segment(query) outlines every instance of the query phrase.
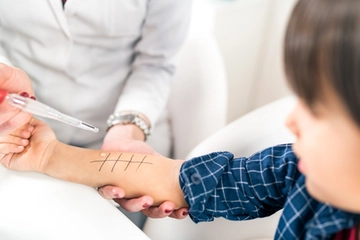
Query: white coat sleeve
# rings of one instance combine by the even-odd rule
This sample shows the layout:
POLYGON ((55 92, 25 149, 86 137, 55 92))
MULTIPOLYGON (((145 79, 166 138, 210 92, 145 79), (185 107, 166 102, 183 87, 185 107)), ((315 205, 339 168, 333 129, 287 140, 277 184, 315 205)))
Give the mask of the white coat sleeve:
POLYGON ((4 48, 3 49, 1 38, 1 34, 0 37, 0 63, 3 63, 8 65, 13 66, 13 65, 7 55, 4 48))
POLYGON ((13 66, 13 65, 10 60, 3 46, 3 39, 4 41, 3 36, 4 36, 3 27, 0 21, 0 63, 3 63, 8 65, 13 66))
POLYGON ((148 7, 141 38, 135 46, 135 56, 130 73, 116 107, 115 112, 127 110, 133 110, 138 111, 146 115, 149 119, 152 125, 154 125, 165 107, 170 94, 171 86, 171 79, 175 70, 176 56, 186 37, 190 23, 192 0, 149 0, 148 7))

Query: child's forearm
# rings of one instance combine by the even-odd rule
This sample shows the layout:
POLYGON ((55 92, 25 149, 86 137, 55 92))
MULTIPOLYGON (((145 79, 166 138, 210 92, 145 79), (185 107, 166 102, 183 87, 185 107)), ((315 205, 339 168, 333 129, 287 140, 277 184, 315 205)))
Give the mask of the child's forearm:
POLYGON ((187 205, 179 184, 179 172, 183 161, 177 160, 172 160, 164 157, 144 154, 120 152, 108 152, 97 150, 91 150, 74 147, 58 142, 57 142, 48 157, 47 163, 44 167, 44 173, 57 178, 94 187, 101 187, 107 185, 111 185, 120 187, 124 189, 126 194, 125 198, 132 198, 147 195, 151 196, 154 200, 154 205, 158 205, 165 201, 171 201, 175 203, 177 207, 186 207, 187 205))

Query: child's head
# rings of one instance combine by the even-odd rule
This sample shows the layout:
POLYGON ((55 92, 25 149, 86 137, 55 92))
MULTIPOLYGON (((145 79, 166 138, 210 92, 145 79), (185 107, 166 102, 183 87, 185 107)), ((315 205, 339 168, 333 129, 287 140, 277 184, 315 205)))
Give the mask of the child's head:
POLYGON ((299 98, 299 103, 288 119, 287 124, 297 137, 294 150, 300 159, 299 168, 307 177, 307 187, 310 193, 317 199, 347 210, 360 212, 360 0, 299 0, 293 11, 289 22, 285 40, 285 70, 289 84, 299 98))

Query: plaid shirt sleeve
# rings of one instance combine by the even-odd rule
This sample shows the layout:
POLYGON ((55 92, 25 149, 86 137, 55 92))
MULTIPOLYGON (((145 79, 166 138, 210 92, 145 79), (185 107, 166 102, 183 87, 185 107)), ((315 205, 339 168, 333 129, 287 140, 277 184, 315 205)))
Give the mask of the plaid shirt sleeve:
POLYGON ((291 144, 285 144, 269 148, 255 154, 247 158, 234 158, 233 154, 226 152, 218 152, 194 158, 185 162, 181 168, 179 177, 181 188, 184 193, 185 199, 189 205, 189 214, 194 222, 211 221, 216 217, 223 217, 232 220, 243 220, 269 216, 284 207, 287 197, 300 174, 297 169, 297 164, 298 160, 292 151, 291 144))

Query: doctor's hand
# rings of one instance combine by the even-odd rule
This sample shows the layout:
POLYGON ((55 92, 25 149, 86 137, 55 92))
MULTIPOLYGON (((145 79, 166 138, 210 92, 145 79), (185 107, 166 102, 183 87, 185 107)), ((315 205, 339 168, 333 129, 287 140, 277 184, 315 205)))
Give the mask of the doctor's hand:
POLYGON ((5 135, 20 127, 29 122, 31 118, 31 114, 22 111, 11 106, 4 101, 7 92, 21 94, 25 97, 33 96, 34 94, 31 83, 30 79, 26 73, 20 69, 16 68, 0 63, 0 113, 1 111, 0 120, 0 136, 5 135))
MULTIPOLYGON (((99 193, 106 199, 112 199, 120 205, 124 209, 129 212, 138 212, 140 211, 148 217, 157 218, 162 218, 168 216, 179 219, 185 218, 188 214, 188 209, 186 208, 174 210, 175 204, 171 202, 164 202, 158 207, 151 207, 153 204, 153 199, 149 196, 144 196, 134 199, 124 199, 125 193, 123 189, 111 186, 106 186, 99 189, 99 193)), ((102 150, 111 151, 125 151, 143 153, 154 155, 160 155, 155 151, 146 143, 142 139, 143 135, 141 132, 137 134, 131 134, 137 132, 136 126, 131 124, 127 125, 115 125, 109 130, 104 140, 102 150)))
POLYGON ((175 210, 175 204, 169 201, 164 202, 160 206, 156 207, 151 207, 153 204, 153 199, 149 196, 143 196, 139 198, 133 199, 124 199, 125 193, 121 188, 110 186, 106 186, 99 189, 99 193, 106 199, 111 199, 118 203, 122 208, 129 212, 137 212, 141 211, 145 215, 152 218, 159 218, 170 217, 178 219, 182 219, 187 217, 188 213, 188 208, 182 208, 175 210))

